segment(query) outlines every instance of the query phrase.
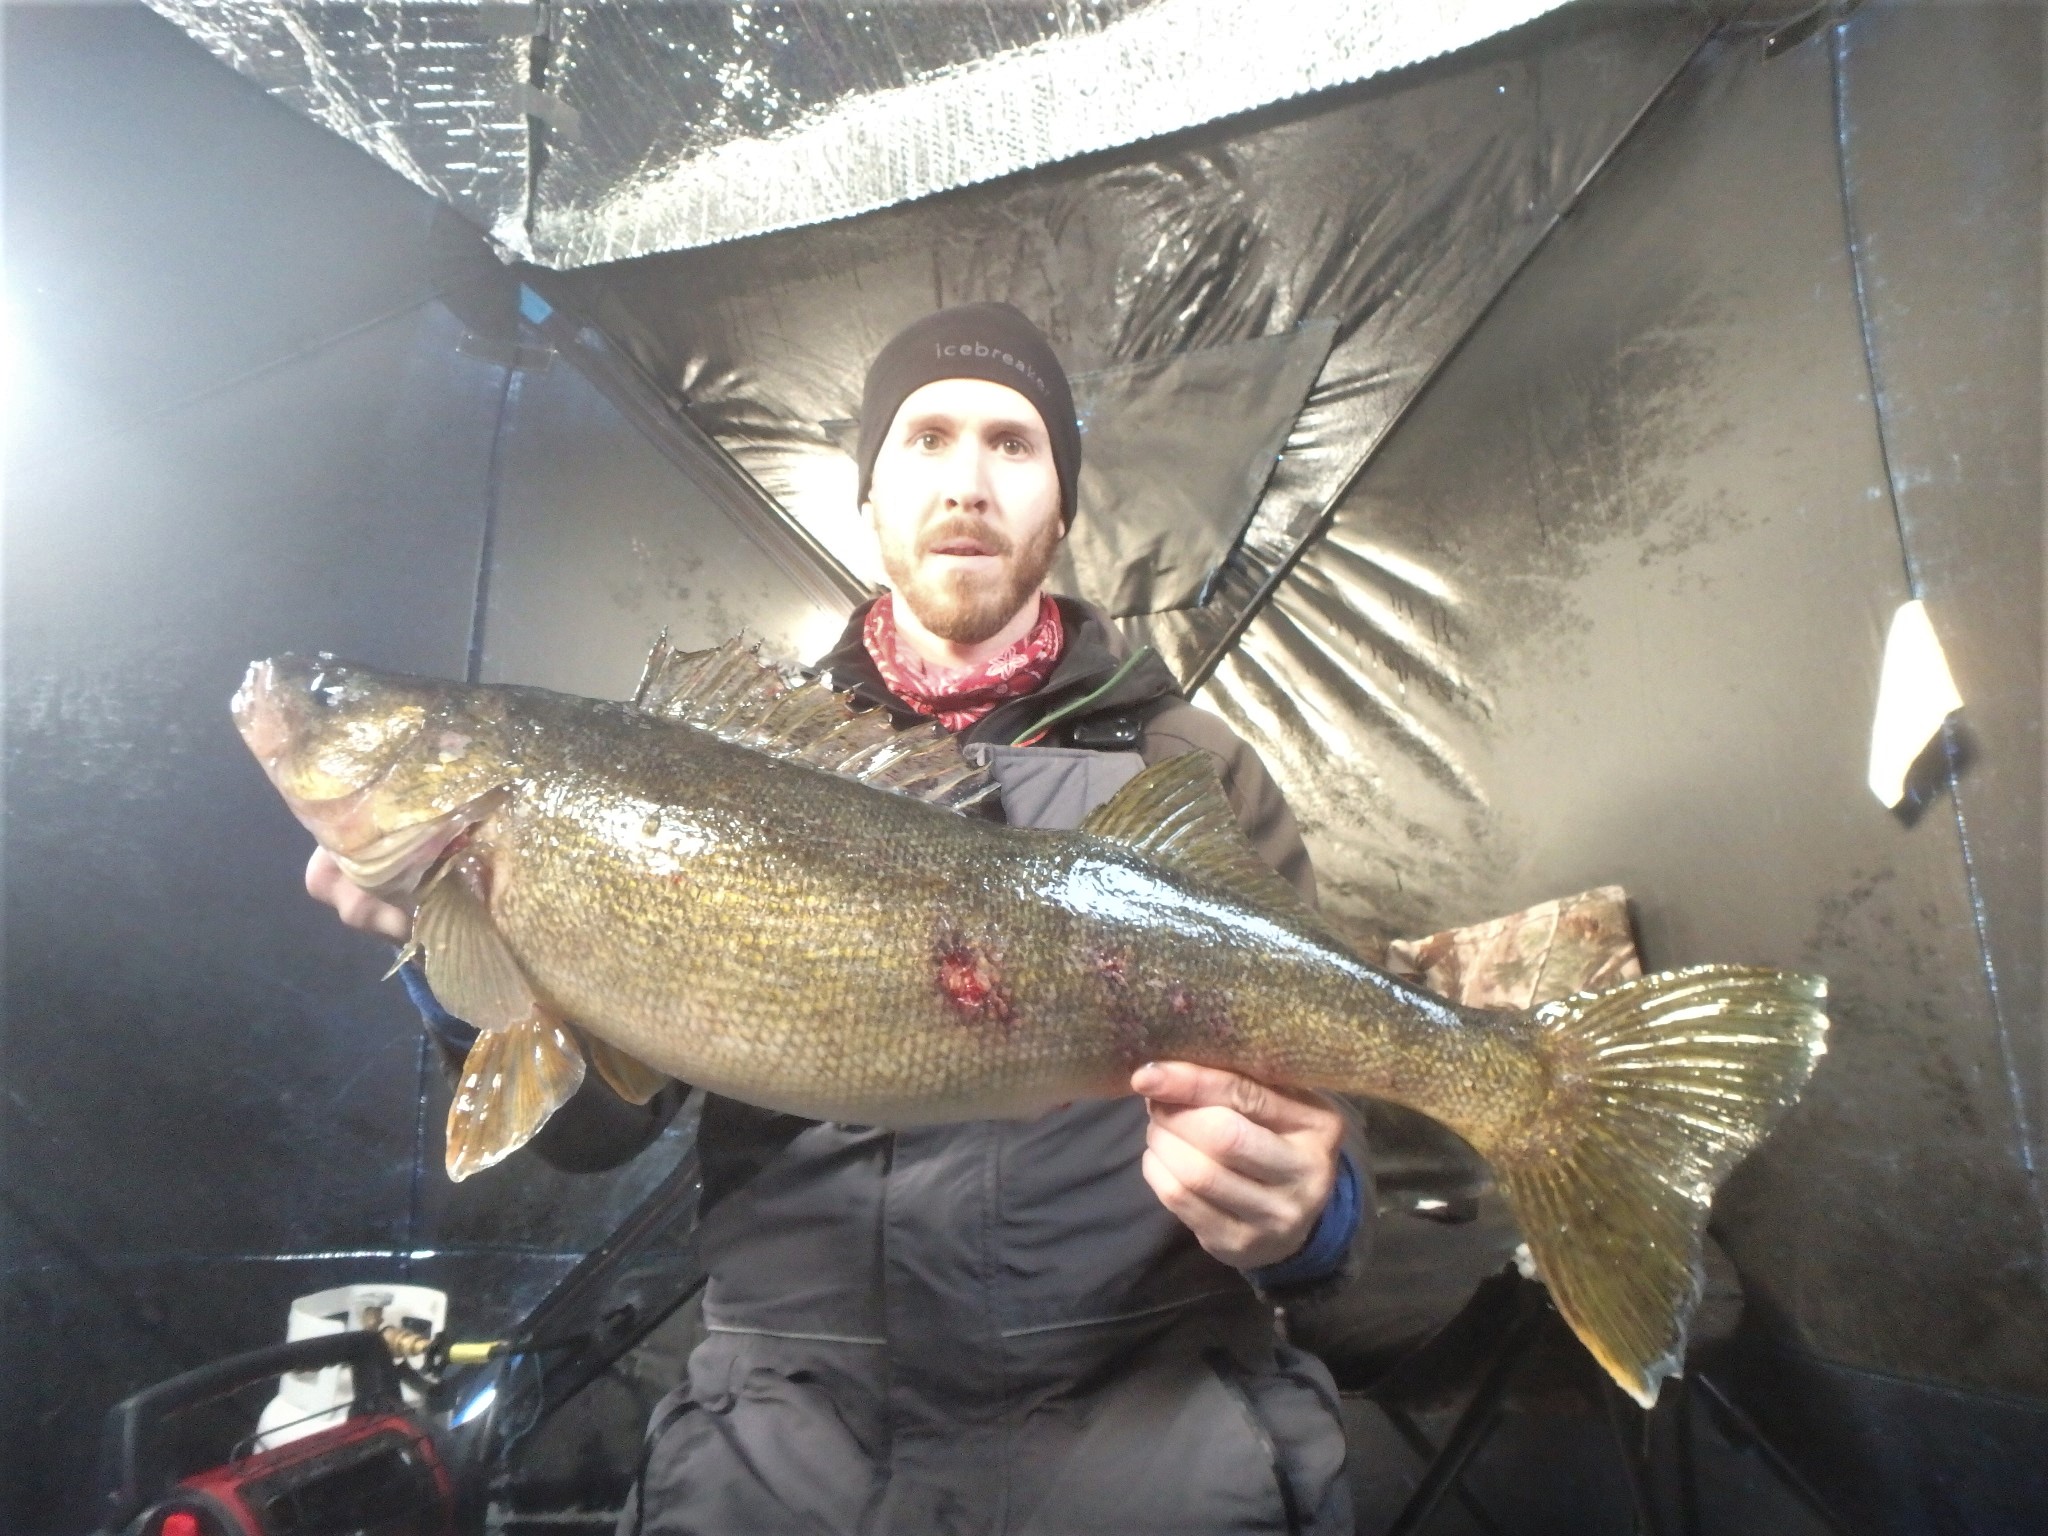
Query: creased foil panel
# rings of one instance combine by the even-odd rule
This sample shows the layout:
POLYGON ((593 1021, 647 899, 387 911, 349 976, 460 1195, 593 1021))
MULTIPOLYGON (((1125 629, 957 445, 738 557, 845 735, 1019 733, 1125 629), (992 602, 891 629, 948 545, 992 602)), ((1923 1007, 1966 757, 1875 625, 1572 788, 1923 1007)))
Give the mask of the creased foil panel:
POLYGON ((547 192, 563 220, 588 219, 607 199, 660 178, 672 169, 740 139, 769 140, 820 122, 855 98, 887 93, 1038 44, 1090 36, 1164 0, 1063 0, 1050 4, 917 1, 855 7, 800 0, 795 3, 672 3, 555 6, 551 14, 550 89, 578 115, 576 132, 549 137, 547 192))
POLYGON ((1075 375, 1072 382, 1084 440, 1077 515, 1050 578, 1058 590, 1090 592, 1117 618, 1200 605, 1253 513, 1334 336, 1334 322, 1317 319, 1278 336, 1183 352, 1168 358, 1075 375))
POLYGON ((1332 239, 1309 272, 1346 316, 1343 333, 1285 448, 1256 514, 1201 609, 1161 617, 1138 626, 1185 682, 1197 686, 1214 671, 1286 567, 1429 379, 1708 34, 1700 17, 1641 14, 1611 31, 1594 27, 1570 45, 1531 50, 1511 61, 1466 70, 1388 97, 1345 137, 1359 167, 1356 183, 1330 195, 1365 238, 1350 244, 1332 239))
POLYGON ((529 178, 528 110, 534 105, 529 79, 535 7, 523 4, 471 3, 288 4, 278 0, 144 0, 225 62, 321 126, 355 143, 480 226, 507 249, 523 249, 529 178))
MULTIPOLYGON (((1158 0, 1097 31, 1083 26, 1046 40, 940 69, 891 89, 850 92, 830 107, 766 134, 746 131, 742 108, 752 96, 773 96, 784 50, 797 59, 823 43, 815 28, 829 15, 914 38, 927 27, 947 25, 945 5, 880 7, 857 13, 801 5, 732 7, 733 26, 746 16, 752 45, 730 62, 722 115, 742 129, 715 147, 652 145, 642 168, 616 182, 601 176, 595 189, 545 174, 532 230, 533 259, 559 268, 606 262, 839 218, 1157 136, 1378 74, 1458 49, 1552 10, 1562 0, 1294 0, 1158 0)), ((609 111, 606 59, 644 55, 659 39, 595 42, 602 7, 568 7, 562 16, 564 98, 595 128, 609 111)))
MULTIPOLYGON (((854 474, 829 425, 855 416, 866 363, 896 328, 935 307, 970 299, 1006 299, 1043 324, 1072 375, 1193 364, 1201 353, 1329 328, 1335 343, 1263 484, 1253 519, 1229 527, 1238 547, 1187 608, 1185 585, 1077 564, 1081 595, 1139 613, 1126 627, 1157 646, 1185 683, 1199 681, 1231 643, 1272 573, 1283 568, 1421 387, 1699 43, 1709 23, 1677 8, 1568 6, 1499 41, 1267 117, 1213 124, 1163 146, 1144 146, 827 225, 563 274, 556 285, 819 540, 857 568, 864 534, 854 512, 854 474)), ((1182 469, 1170 431, 1124 453, 1125 484, 1170 483, 1182 469)), ((1130 561, 1153 558, 1119 528, 1110 539, 1130 561)), ((1255 403, 1254 369, 1245 368, 1238 410, 1255 403)), ((1176 408, 1195 410, 1195 396, 1176 390, 1176 408)))

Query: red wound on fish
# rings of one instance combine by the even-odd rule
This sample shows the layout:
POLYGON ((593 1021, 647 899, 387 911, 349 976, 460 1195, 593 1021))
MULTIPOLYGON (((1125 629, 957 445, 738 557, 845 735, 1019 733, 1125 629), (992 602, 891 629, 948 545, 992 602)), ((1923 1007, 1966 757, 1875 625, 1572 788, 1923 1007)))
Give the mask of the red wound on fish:
POLYGON ((1227 996, 1213 992, 1198 992, 1176 981, 1165 989, 1165 1002, 1174 1022, 1173 1029, 1184 1050, 1229 1052, 1239 1044, 1236 1023, 1227 996))
POLYGON ((946 936, 936 948, 936 978, 939 990, 954 1006, 967 1015, 1006 1024, 1012 1016, 1011 1002, 994 957, 962 936, 955 934, 946 936))

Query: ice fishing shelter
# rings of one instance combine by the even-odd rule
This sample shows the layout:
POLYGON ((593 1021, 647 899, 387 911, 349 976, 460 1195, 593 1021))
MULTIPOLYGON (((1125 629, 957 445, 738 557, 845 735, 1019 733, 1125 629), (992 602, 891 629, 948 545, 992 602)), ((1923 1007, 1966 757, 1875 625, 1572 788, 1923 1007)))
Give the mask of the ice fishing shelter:
POLYGON ((223 702, 249 657, 316 646, 411 670, 620 694, 657 628, 699 644, 746 626, 785 651, 815 650, 864 586, 845 446, 866 358, 903 321, 951 300, 1006 298, 1043 322, 1077 380, 1089 462, 1068 573, 1261 750, 1307 828, 1328 910, 1367 942, 1474 920, 1605 882, 1628 888, 1647 964, 1734 959, 1825 971, 1836 1026, 1807 1102, 1722 1194, 1715 1225, 1746 1286, 1743 1399, 1860 1529, 2029 1529, 2048 1513, 2048 1231, 2042 1010, 2042 11, 2029 4, 1260 5, 1227 0, 961 5, 161 4, 10 9, 5 17, 11 415, 7 552, 7 1504, 27 1531, 81 1529, 96 1416, 122 1391, 278 1333, 287 1298, 372 1269, 449 1288, 463 1328, 499 1327, 611 1228, 662 1165, 582 1182, 528 1163, 453 1189, 439 1172, 439 1085, 378 953, 296 894, 306 846, 229 730, 223 702), (1890 808, 1865 785, 1888 625, 1922 598, 1962 699, 1890 808))

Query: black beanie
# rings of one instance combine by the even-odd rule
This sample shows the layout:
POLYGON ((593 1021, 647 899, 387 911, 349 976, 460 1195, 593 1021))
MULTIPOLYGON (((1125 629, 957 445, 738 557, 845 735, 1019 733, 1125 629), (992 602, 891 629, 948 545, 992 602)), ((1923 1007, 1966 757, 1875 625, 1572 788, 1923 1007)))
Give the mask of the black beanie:
POLYGON ((1020 312, 1004 302, 959 305, 933 313, 899 331, 876 356, 865 377, 858 443, 859 503, 868 499, 874 462, 903 400, 928 383, 947 378, 977 378, 1008 386, 1024 396, 1036 408, 1048 432, 1060 490, 1062 521, 1070 526, 1075 513, 1081 438, 1066 373, 1042 333, 1020 312))

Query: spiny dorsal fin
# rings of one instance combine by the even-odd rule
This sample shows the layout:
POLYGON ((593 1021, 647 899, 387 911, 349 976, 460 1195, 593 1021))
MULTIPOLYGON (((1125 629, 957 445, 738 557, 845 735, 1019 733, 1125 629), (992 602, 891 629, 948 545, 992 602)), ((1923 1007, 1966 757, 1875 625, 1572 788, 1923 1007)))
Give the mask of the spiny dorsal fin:
POLYGON ((755 646, 738 637, 714 649, 689 654, 672 650, 665 635, 656 642, 631 701, 637 709, 686 722, 736 744, 964 813, 997 793, 986 771, 965 761, 951 735, 933 721, 899 731, 883 709, 859 710, 820 681, 807 681, 763 659, 755 646))
POLYGON ((1349 952, 1349 945, 1308 906, 1293 887, 1260 858, 1245 835, 1223 791, 1213 757, 1197 749, 1148 768, 1086 817, 1079 829, 1228 890, 1247 903, 1309 936, 1349 952))

